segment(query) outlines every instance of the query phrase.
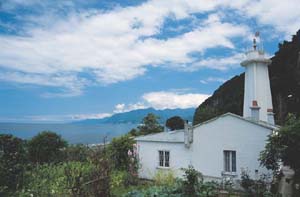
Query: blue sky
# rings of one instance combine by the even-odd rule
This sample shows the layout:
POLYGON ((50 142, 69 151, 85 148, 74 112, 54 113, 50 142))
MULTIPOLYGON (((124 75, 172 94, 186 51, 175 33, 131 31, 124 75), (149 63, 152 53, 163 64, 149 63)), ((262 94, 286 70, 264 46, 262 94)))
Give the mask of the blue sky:
POLYGON ((171 0, 167 1, 155 0, 148 1, 76 0, 72 1, 66 0, 0 0, 0 122, 59 122, 90 118, 99 118, 121 112, 150 107, 158 109, 196 107, 210 95, 225 81, 243 72, 243 68, 239 65, 247 48, 251 46, 254 31, 260 31, 261 37, 260 45, 264 47, 267 54, 271 56, 276 52, 278 43, 289 39, 300 27, 300 4, 295 0, 282 1, 278 0, 243 1, 237 0, 171 0))

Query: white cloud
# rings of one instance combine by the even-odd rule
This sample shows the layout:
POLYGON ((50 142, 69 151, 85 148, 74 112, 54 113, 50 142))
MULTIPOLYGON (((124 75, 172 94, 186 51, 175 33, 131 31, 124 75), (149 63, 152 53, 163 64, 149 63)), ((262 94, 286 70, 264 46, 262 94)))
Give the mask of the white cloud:
POLYGON ((82 94, 83 88, 89 83, 86 79, 80 78, 79 78, 75 75, 70 73, 56 74, 51 75, 39 74, 26 73, 18 72, 0 72, 0 80, 3 81, 26 84, 37 84, 41 86, 57 87, 61 89, 57 92, 53 93, 53 92, 44 93, 43 96, 48 97, 64 97, 77 96, 81 94, 82 94))
MULTIPOLYGON (((66 18, 44 27, 29 28, 25 26, 24 32, 26 36, 0 36, 0 66, 13 72, 23 72, 33 76, 42 74, 48 78, 58 73, 76 73, 88 70, 96 77, 95 81, 101 84, 109 84, 132 79, 145 73, 148 65, 172 65, 190 63, 194 59, 187 54, 193 52, 201 52, 209 48, 220 47, 234 48, 234 44, 229 39, 245 35, 248 31, 246 26, 224 23, 215 15, 203 21, 203 25, 177 37, 162 40, 151 37, 160 33, 165 18, 171 16, 177 19, 187 18, 192 13, 212 11, 219 4, 213 1, 178 1, 169 2, 154 0, 135 7, 118 8, 107 12, 89 12, 73 14, 66 18)), ((63 87, 70 84, 62 84, 63 87)), ((23 83, 20 80, 15 82, 23 83)))
POLYGON ((284 32, 288 36, 293 35, 300 27, 300 4, 299 0, 284 0, 286 1, 278 0, 262 0, 258 1, 253 1, 244 8, 247 12, 248 16, 255 17, 259 23, 266 25, 270 25, 274 27, 277 31, 284 32))
POLYGON ((96 113, 94 114, 80 114, 70 115, 68 116, 72 118, 70 119, 77 120, 93 119, 100 119, 104 118, 109 117, 113 114, 109 113, 96 113))
POLYGON ((205 84, 207 84, 211 82, 216 82, 223 83, 228 80, 227 78, 215 77, 209 77, 206 79, 200 80, 200 83, 205 84))
POLYGON ((133 103, 128 104, 122 103, 115 105, 115 110, 114 108, 113 113, 121 113, 139 109, 143 109, 152 107, 153 108, 158 110, 163 109, 175 109, 179 108, 183 109, 187 108, 191 108, 199 106, 203 101, 207 99, 210 95, 205 94, 193 93, 186 93, 186 89, 182 89, 178 90, 162 91, 153 92, 149 92, 142 95, 139 102, 132 104, 133 103))
POLYGON ((198 106, 210 96, 210 95, 205 94, 189 93, 184 94, 180 93, 164 91, 160 91, 158 92, 152 92, 144 94, 142 97, 148 105, 156 109, 170 109, 183 108, 181 109, 188 108, 196 107, 198 106))
MULTIPOLYGON (((137 6, 119 7, 109 10, 70 12, 66 17, 55 16, 56 11, 48 15, 36 17, 35 24, 41 25, 36 27, 24 25, 22 34, 13 36, 0 35, 0 66, 12 73, 22 73, 34 79, 29 83, 39 85, 54 86, 46 81, 41 84, 37 78, 43 77, 49 79, 59 74, 60 78, 69 78, 71 73, 76 79, 58 81, 57 86, 70 90, 63 94, 49 93, 44 96, 57 96, 64 95, 71 96, 80 95, 86 85, 84 80, 75 74, 88 70, 95 78, 90 80, 100 84, 109 84, 129 80, 146 73, 148 66, 161 66, 177 68, 187 71, 194 71, 201 68, 209 68, 224 70, 236 65, 240 62, 241 54, 221 58, 207 57, 196 61, 189 53, 201 53, 208 49, 220 47, 230 48, 235 52, 235 46, 231 39, 239 37, 249 37, 250 33, 246 23, 242 24, 226 22, 226 14, 214 14, 225 12, 230 8, 239 12, 240 16, 250 20, 254 17, 260 24, 272 26, 276 30, 289 35, 295 32, 300 26, 300 5, 297 0, 277 1, 271 0, 249 1, 215 0, 210 1, 200 0, 191 0, 187 1, 179 0, 166 1, 158 0, 151 0, 137 6), (188 32, 176 37, 161 39, 152 37, 161 33, 166 18, 171 17, 175 20, 191 18, 193 13, 213 13, 188 32)), ((31 1, 15 0, 3 6, 9 9, 22 5, 29 6, 37 4, 44 9, 48 7, 38 1, 31 1)), ((28 79, 23 76, 24 81, 17 77, 13 77, 9 80, 19 83, 28 83, 28 79)), ((64 3, 59 6, 66 9, 75 5, 71 3, 64 3)), ((33 16, 26 18, 32 22, 33 16)), ((4 76, 0 80, 6 80, 4 76)))
POLYGON ((201 59, 190 64, 191 65, 186 65, 183 67, 180 69, 191 72, 201 69, 206 68, 218 70, 227 70, 231 68, 235 68, 240 66, 240 64, 244 58, 246 56, 242 53, 238 53, 227 57, 210 57, 206 59, 201 59))
POLYGON ((131 104, 127 104, 121 103, 116 105, 114 111, 113 109, 113 113, 122 113, 130 111, 140 109, 144 109, 148 107, 143 103, 141 102, 136 102, 138 103, 131 104))

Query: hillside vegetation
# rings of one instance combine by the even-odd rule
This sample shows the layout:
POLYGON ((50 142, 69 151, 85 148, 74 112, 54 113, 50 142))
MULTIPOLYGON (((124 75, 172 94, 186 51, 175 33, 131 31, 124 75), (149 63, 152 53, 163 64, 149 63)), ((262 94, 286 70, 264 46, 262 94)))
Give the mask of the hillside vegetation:
MULTIPOLYGON (((300 30, 294 35, 291 41, 285 41, 279 44, 279 49, 271 59, 273 61, 269 66, 269 70, 274 111, 275 115, 275 120, 277 124, 282 125, 286 118, 288 113, 292 113, 299 117, 300 113, 300 30)), ((193 124, 197 124, 222 114, 227 112, 231 112, 242 116, 244 84, 244 73, 234 77, 226 82, 217 89, 211 97, 210 97, 197 108, 194 115, 193 124)))

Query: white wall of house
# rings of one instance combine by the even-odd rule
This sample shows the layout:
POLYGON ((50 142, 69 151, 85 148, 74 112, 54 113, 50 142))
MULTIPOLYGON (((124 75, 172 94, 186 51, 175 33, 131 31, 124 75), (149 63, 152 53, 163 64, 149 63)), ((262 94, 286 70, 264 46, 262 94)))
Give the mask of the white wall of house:
POLYGON ((191 162, 190 151, 184 147, 184 143, 156 142, 137 141, 137 145, 138 149, 140 166, 139 173, 139 178, 153 179, 158 170, 165 170, 163 171, 172 170, 179 178, 182 174, 180 168, 184 168, 188 166, 191 162), (159 167, 159 150, 166 150, 170 151, 170 168, 165 168, 159 167))
POLYGON ((232 116, 222 116, 217 119, 206 123, 194 128, 194 140, 191 146, 191 155, 193 159, 192 163, 194 167, 205 175, 217 177, 221 177, 221 174, 224 169, 224 159, 223 150, 231 150, 236 151, 237 178, 240 178, 241 169, 244 168, 250 170, 252 177, 257 169, 259 173, 267 173, 266 169, 261 167, 258 160, 260 153, 265 147, 267 137, 272 131, 272 130, 240 119, 232 116))
POLYGON ((255 178, 255 171, 258 170, 258 174, 269 173, 267 169, 261 167, 258 159, 262 150, 264 150, 267 138, 273 129, 256 124, 250 122, 234 115, 226 115, 226 114, 207 122, 193 128, 193 141, 189 149, 181 142, 175 142, 137 141, 140 164, 139 176, 142 178, 152 179, 159 169, 166 171, 172 169, 178 177, 182 176, 182 170, 179 168, 185 168, 191 165, 209 179, 221 178, 224 170, 224 151, 236 151, 236 172, 229 173, 239 179, 241 174, 242 170, 247 170, 252 178, 255 178), (163 168, 159 167, 159 150, 165 150, 170 151, 170 168, 163 168))

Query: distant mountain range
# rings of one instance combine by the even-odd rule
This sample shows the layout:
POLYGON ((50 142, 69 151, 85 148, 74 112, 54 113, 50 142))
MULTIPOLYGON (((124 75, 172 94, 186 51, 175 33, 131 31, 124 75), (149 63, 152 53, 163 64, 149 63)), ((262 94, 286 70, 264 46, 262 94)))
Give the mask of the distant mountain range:
POLYGON ((142 119, 149 113, 153 113, 159 117, 159 123, 164 124, 167 119, 173 116, 179 116, 186 120, 191 121, 193 120, 193 115, 195 111, 195 109, 194 108, 182 109, 171 109, 157 110, 153 108, 148 108, 146 109, 140 109, 122 113, 118 113, 113 115, 110 117, 108 117, 100 119, 90 119, 74 122, 74 124, 100 124, 106 123, 113 124, 128 123, 137 124, 141 123, 142 119))

